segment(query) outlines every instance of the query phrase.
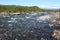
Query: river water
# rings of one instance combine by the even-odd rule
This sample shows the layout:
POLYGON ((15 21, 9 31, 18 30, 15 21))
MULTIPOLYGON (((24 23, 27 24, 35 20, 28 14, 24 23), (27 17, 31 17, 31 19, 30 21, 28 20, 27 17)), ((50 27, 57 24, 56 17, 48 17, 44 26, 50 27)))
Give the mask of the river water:
POLYGON ((34 13, 32 14, 23 14, 19 15, 7 16, 0 16, 0 27, 8 26, 9 27, 14 27, 12 26, 16 27, 21 26, 29 28, 30 27, 36 27, 34 26, 38 27, 42 26, 42 27, 47 25, 52 22, 50 20, 52 19, 52 15, 47 13, 43 13, 37 14, 39 13, 34 13))
MULTIPOLYGON (((32 37, 34 37, 36 35, 38 37, 37 39, 39 39, 40 38, 40 36, 42 37, 42 36, 46 38, 49 36, 49 40, 52 33, 51 32, 53 32, 54 29, 51 28, 51 29, 49 28, 49 24, 53 23, 51 21, 53 15, 48 13, 32 13, 32 14, 21 14, 22 15, 0 16, 0 33, 2 29, 4 32, 1 33, 0 34, 4 34, 5 36, 7 35, 5 35, 8 30, 10 32, 7 34, 8 35, 9 34, 9 35, 12 35, 12 34, 16 36, 16 35, 18 35, 18 34, 22 34, 26 32, 27 35, 32 36, 27 38, 28 38, 32 39, 32 37), (41 30, 41 29, 43 29, 41 30), (5 34, 4 34, 5 33, 5 34), (33 35, 33 36, 32 35, 33 35)), ((22 38, 20 38, 21 40, 25 40, 23 39, 23 36, 21 36, 22 38)), ((7 36, 7 39, 10 38, 7 36)), ((26 40, 29 40, 26 38, 26 40)), ((3 38, 0 38, 3 39, 3 38)), ((1 37, 1 36, 0 36, 1 37)), ((4 38, 5 38, 5 37, 4 38)))

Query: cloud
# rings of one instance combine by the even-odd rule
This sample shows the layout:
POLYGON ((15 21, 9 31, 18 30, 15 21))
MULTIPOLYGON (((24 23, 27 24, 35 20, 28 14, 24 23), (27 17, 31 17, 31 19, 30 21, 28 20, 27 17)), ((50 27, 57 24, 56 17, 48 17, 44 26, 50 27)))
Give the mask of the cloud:
POLYGON ((60 7, 60 5, 56 4, 51 4, 53 5, 41 5, 38 7, 45 9, 59 9, 60 7))

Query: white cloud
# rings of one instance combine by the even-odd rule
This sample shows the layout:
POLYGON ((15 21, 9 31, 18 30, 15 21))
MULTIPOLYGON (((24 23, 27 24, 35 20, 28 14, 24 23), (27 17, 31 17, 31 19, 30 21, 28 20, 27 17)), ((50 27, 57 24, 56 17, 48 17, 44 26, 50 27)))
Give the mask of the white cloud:
POLYGON ((59 9, 60 7, 60 5, 56 4, 51 4, 53 5, 41 5, 38 7, 42 8, 51 9, 59 9))

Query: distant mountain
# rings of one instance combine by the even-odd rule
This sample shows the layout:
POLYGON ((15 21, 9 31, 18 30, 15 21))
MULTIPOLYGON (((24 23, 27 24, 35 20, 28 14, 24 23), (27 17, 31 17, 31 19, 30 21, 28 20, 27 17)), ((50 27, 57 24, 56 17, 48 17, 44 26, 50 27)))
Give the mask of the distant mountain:
POLYGON ((60 8, 52 8, 48 9, 46 8, 42 8, 40 9, 47 10, 60 10, 60 8))

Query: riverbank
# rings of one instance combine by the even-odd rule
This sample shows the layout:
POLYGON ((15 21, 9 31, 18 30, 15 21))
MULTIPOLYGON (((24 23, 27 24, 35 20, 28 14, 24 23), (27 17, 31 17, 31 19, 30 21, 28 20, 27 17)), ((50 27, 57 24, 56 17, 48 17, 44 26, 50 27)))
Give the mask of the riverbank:
POLYGON ((49 13, 47 12, 12 12, 10 13, 6 12, 2 12, 1 11, 0 16, 6 16, 15 15, 26 14, 38 13, 38 14, 41 13, 49 13))

